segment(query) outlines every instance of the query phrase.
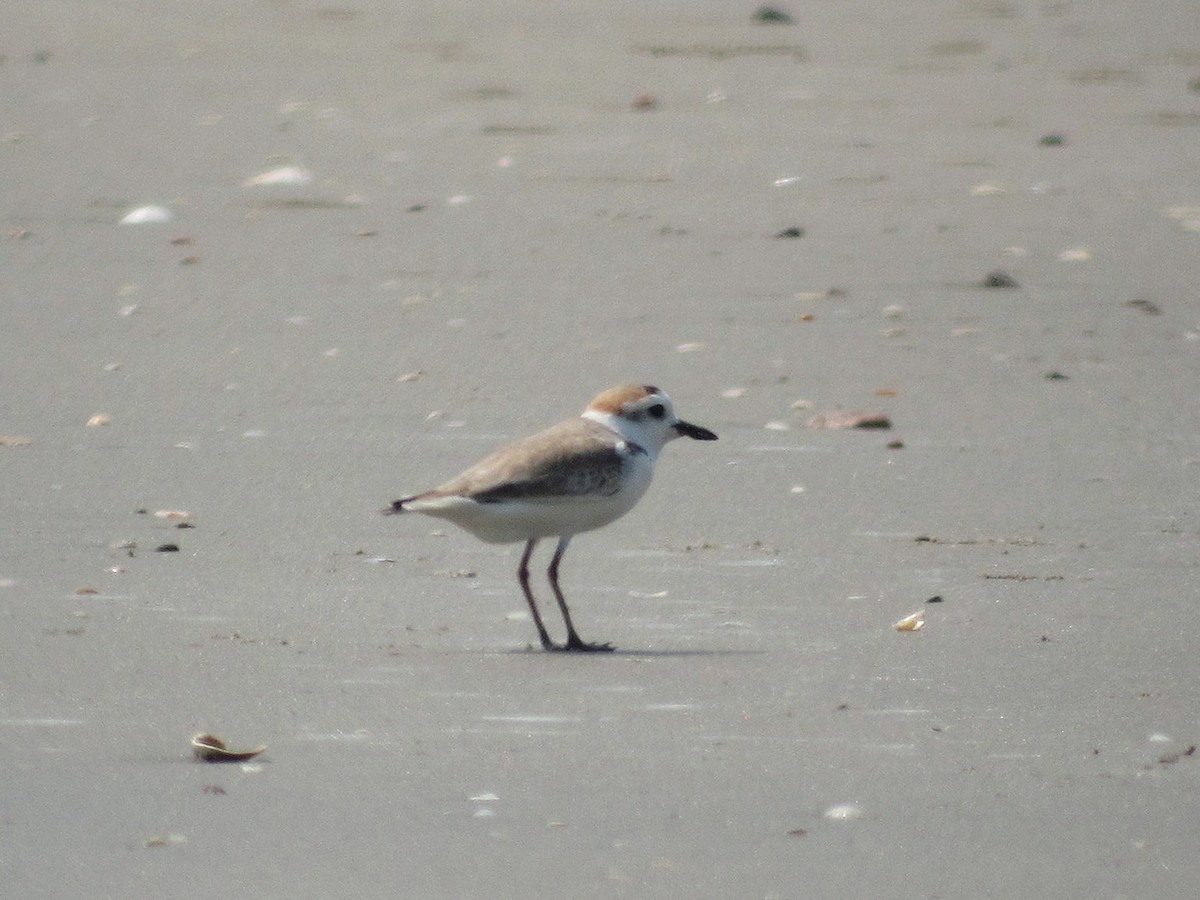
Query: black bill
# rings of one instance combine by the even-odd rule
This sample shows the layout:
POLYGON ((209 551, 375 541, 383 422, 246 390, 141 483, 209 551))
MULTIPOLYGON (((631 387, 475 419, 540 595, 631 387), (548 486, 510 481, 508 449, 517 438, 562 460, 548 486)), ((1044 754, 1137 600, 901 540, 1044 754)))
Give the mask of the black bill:
POLYGON ((693 439, 706 441, 717 440, 718 436, 713 432, 700 426, 681 420, 674 423, 674 428, 681 436, 685 436, 693 439))

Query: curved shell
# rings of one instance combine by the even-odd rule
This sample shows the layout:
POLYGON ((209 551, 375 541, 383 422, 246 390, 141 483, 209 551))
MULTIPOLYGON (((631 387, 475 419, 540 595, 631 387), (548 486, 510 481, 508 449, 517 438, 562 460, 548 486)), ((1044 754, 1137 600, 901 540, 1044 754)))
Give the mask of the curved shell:
POLYGON ((191 740, 193 752, 197 759, 206 762, 235 762, 248 760, 262 753, 267 749, 266 744, 253 749, 236 751, 229 749, 223 740, 211 734, 202 733, 194 736, 191 740))

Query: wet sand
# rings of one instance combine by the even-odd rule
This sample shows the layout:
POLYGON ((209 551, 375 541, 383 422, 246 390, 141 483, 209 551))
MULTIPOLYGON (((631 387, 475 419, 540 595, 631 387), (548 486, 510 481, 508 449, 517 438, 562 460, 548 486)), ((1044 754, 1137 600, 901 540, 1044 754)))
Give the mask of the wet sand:
POLYGON ((1188 897, 1200 881, 1193 826, 1200 785, 1196 601, 1200 359, 1200 23, 1189 4, 787 4, 793 25, 755 24, 752 5, 619 3, 554 12, 499 2, 412 13, 385 2, 243 4, 209 0, 180 7, 140 1, 0 10, 4 93, 0 452, 6 500, 0 540, 0 884, 20 898, 349 897, 1188 897), (377 516, 385 502, 454 473, 497 444, 576 413, 602 387, 633 379, 663 386, 684 417, 718 431, 721 442, 669 446, 649 494, 628 518, 574 542, 562 576, 583 637, 616 643, 614 655, 540 654, 514 578, 518 548, 487 546, 431 520, 377 516), (267 753, 246 767, 194 762, 187 742, 201 730, 267 753), (886 413, 891 431, 810 428, 810 418, 838 411, 886 413), (165 224, 119 225, 131 209, 165 207, 165 224), (926 627, 903 635, 891 624, 923 608, 926 627), (253 184, 287 166, 308 183, 253 184), (1000 270, 1016 287, 981 286, 1000 270))

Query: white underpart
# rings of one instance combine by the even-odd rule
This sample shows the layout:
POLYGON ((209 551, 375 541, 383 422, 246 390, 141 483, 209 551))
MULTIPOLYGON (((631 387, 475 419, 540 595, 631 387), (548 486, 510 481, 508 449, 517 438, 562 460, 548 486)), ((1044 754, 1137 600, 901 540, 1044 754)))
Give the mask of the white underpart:
POLYGON ((484 541, 494 543, 510 543, 540 538, 570 536, 607 525, 629 512, 646 492, 652 480, 656 456, 662 442, 652 440, 640 450, 633 449, 626 439, 618 438, 624 432, 607 421, 619 418, 589 411, 585 415, 616 431, 615 449, 625 459, 620 489, 614 494, 589 494, 523 499, 513 498, 491 503, 481 503, 468 498, 455 496, 412 501, 405 509, 450 521, 484 541))

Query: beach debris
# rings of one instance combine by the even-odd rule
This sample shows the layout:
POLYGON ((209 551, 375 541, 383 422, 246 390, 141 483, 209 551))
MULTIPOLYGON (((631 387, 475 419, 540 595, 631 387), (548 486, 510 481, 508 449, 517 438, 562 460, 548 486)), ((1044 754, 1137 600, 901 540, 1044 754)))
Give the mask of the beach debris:
POLYGON ((791 15, 773 6, 765 5, 758 8, 753 15, 753 21, 765 24, 793 24, 794 21, 791 15))
POLYGON ((111 417, 109 415, 102 413, 95 413, 86 422, 86 427, 103 427, 111 425, 112 421, 111 417))
POLYGON ((918 611, 894 623, 892 627, 899 632, 915 632, 920 630, 925 626, 924 611, 918 611))
POLYGON ((892 428, 892 422, 887 415, 880 413, 852 413, 830 412, 811 417, 805 425, 810 428, 837 429, 877 429, 884 430, 892 428))
POLYGON ((187 842, 186 836, 178 834, 169 834, 164 836, 160 835, 149 838, 143 843, 146 848, 153 848, 182 845, 187 842))
POLYGON ((931 604, 940 603, 944 602, 942 595, 936 595, 926 600, 926 604, 931 604))
POLYGON ((118 224, 125 225, 152 224, 161 224, 169 222, 173 219, 173 214, 167 207, 156 205, 148 205, 133 209, 120 219, 118 224))
POLYGON ((650 111, 657 108, 658 102, 657 97, 651 93, 642 93, 634 97, 631 103, 631 109, 638 111, 650 111))
POLYGON ((95 595, 100 592, 95 589, 90 587, 82 587, 75 589, 74 594, 77 595, 95 595))
POLYGON ((830 806, 823 813, 824 818, 837 821, 846 821, 856 819, 862 817, 862 809, 858 804, 852 803, 843 803, 830 806))
POLYGON ((1185 749, 1178 752, 1164 754, 1159 757, 1157 761, 1160 765, 1171 765, 1177 763, 1183 758, 1190 757, 1196 754, 1197 749, 1196 745, 1190 745, 1185 749))
POLYGON ((154 512, 154 517, 167 520, 185 520, 191 518, 191 514, 185 511, 173 509, 161 509, 154 512))
POLYGON ((1164 213, 1170 218, 1177 222, 1183 231, 1196 232, 1200 231, 1200 206, 1178 206, 1165 209, 1164 213))
POLYGON ((1040 146, 1049 147, 1059 147, 1066 145, 1066 139, 1062 134, 1056 133, 1050 133, 1043 136, 1038 142, 1040 146))
POLYGON ((1058 259, 1063 262, 1081 262, 1091 260, 1091 252, 1085 248, 1080 247, 1078 248, 1069 248, 1059 253, 1058 259))
POLYGON ((982 282, 982 286, 988 288, 995 288, 1010 289, 1019 287, 1018 282, 1010 275, 1002 270, 994 270, 986 275, 982 282))
POLYGON ((1044 374, 1044 379, 1049 380, 1062 381, 1069 380, 1069 376, 1059 371, 1050 371, 1044 374))
POLYGON ((1137 298, 1127 302, 1127 307, 1138 309, 1148 315, 1161 315, 1161 310, 1156 304, 1149 300, 1142 298, 1137 298))
POLYGON ((250 750, 230 750, 222 739, 207 733, 201 733, 192 737, 191 744, 195 757, 199 760, 212 763, 245 761, 253 758, 266 751, 266 744, 250 750))
POLYGON ((172 543, 165 543, 155 547, 155 552, 179 552, 179 545, 172 543))
POLYGON ((275 168, 245 179, 241 185, 245 187, 274 186, 280 185, 287 186, 307 186, 313 182, 313 173, 301 167, 292 165, 275 168))
POLYGON ((896 439, 888 442, 887 441, 886 448, 894 450, 903 449, 905 445, 903 440, 896 439))
POLYGON ((805 229, 797 226, 793 226, 784 229, 776 233, 774 237, 778 239, 793 239, 803 237, 805 233, 805 229))
POLYGON ((31 445, 33 442, 32 438, 22 435, 0 435, 0 447, 18 447, 31 445))
POLYGON ((789 430, 789 426, 786 422, 776 420, 765 423, 764 427, 766 430, 777 431, 785 431, 789 430))
POLYGON ((707 344, 700 342, 688 342, 677 345, 676 352, 682 353, 697 352, 706 349, 707 344))
POLYGON ((207 784, 202 787, 202 793, 206 794, 223 796, 228 794, 222 786, 214 784, 207 784))

